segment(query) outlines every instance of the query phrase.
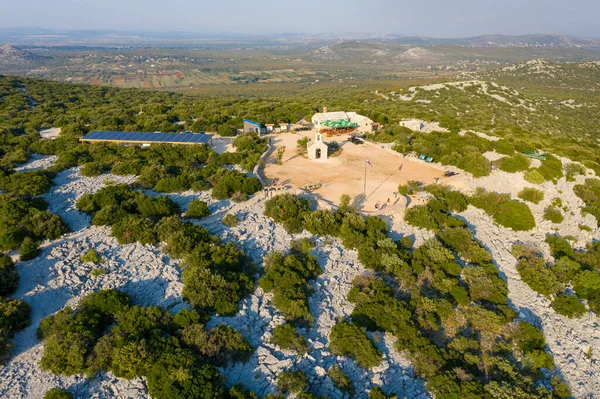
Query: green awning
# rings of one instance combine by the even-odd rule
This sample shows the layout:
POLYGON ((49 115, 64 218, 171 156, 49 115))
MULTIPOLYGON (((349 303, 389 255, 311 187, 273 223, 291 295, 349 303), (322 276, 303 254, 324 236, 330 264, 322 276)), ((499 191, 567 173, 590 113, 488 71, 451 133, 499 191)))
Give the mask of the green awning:
POLYGON ((358 124, 347 121, 342 119, 343 120, 335 120, 337 121, 327 120, 323 122, 322 121, 322 125, 335 129, 350 128, 357 128, 358 124))

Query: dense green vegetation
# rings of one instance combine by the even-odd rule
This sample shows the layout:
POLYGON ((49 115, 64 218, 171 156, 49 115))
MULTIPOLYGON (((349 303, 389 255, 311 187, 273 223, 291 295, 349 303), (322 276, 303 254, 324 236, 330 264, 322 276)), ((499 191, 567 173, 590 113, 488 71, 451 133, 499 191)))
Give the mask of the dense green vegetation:
POLYGON ((542 256, 540 250, 519 244, 513 246, 513 254, 518 260, 517 268, 522 278, 534 291, 553 299, 552 306, 556 312, 568 317, 579 317, 587 312, 586 306, 578 299, 586 299, 590 310, 596 312, 600 311, 600 243, 589 243, 585 250, 574 250, 566 237, 550 235, 545 238, 550 247, 551 253, 554 258, 554 263, 547 263, 542 256), (572 285, 575 295, 568 295, 564 292, 567 285, 572 285))
POLYGON ((11 339, 15 333, 29 326, 31 309, 27 303, 20 299, 13 299, 9 297, 17 290, 19 279, 14 263, 10 257, 4 254, 0 253, 0 366, 10 357, 12 345, 11 339))
MULTIPOLYGON (((343 85, 335 84, 301 85, 291 93, 285 85, 210 85, 198 90, 201 96, 175 94, 162 91, 150 91, 79 85, 12 77, 0 77, 0 121, 0 131, 10 134, 0 144, 0 152, 9 154, 2 163, 10 164, 25 162, 34 146, 37 152, 37 130, 52 126, 63 127, 63 137, 75 137, 95 129, 113 129, 147 131, 213 131, 228 135, 241 126, 244 119, 253 119, 261 123, 294 122, 302 118, 308 118, 326 104, 333 110, 353 110, 387 126, 385 130, 377 132, 376 139, 389 142, 396 140, 403 146, 415 146, 414 151, 427 153, 439 160, 445 156, 449 162, 465 164, 467 170, 488 174, 480 157, 483 146, 493 146, 500 153, 513 156, 515 151, 541 150, 569 157, 593 169, 598 169, 598 146, 593 116, 598 111, 597 95, 587 83, 597 77, 597 68, 592 65, 553 64, 553 77, 542 78, 544 74, 497 72, 482 75, 484 80, 492 79, 511 88, 504 90, 487 82, 487 93, 500 95, 508 101, 500 101, 483 94, 480 85, 449 87, 439 90, 417 90, 412 101, 391 101, 374 94, 376 90, 393 98, 390 92, 403 93, 408 86, 430 83, 423 80, 384 80, 343 85), (455 142, 446 144, 447 139, 398 129, 398 122, 403 118, 415 118, 438 122, 452 132, 445 134, 455 142), (500 142, 480 143, 475 138, 467 137, 463 140, 456 134, 461 130, 482 132, 501 137, 500 142), (570 107, 559 105, 568 98, 583 106, 570 107), (430 143, 442 145, 446 149, 439 152, 430 143), (415 136, 414 143, 408 142, 403 136, 415 136), (459 154, 456 160, 451 159, 454 152, 459 154)), ((370 68, 352 68, 351 76, 371 76, 370 68)), ((336 67, 335 77, 342 72, 336 67)))
POLYGON ((183 111, 178 101, 185 97, 164 93, 96 89, 92 87, 60 84, 49 82, 40 83, 39 88, 34 81, 0 77, 0 114, 8 117, 0 126, 0 181, 0 189, 18 194, 35 196, 47 191, 52 184, 53 172, 80 165, 83 176, 95 176, 108 172, 119 175, 139 175, 138 183, 147 188, 151 188, 159 192, 175 192, 193 189, 199 191, 215 188, 213 194, 218 200, 234 196, 241 200, 261 189, 260 182, 256 179, 223 167, 227 164, 238 164, 247 171, 251 171, 266 148, 266 141, 252 134, 245 134, 236 138, 234 142, 237 152, 218 155, 206 146, 182 146, 154 145, 147 148, 122 146, 106 143, 84 144, 77 141, 83 134, 96 129, 133 131, 181 130, 174 122, 178 120, 175 116, 168 116, 169 110, 176 108, 189 116, 192 110, 183 111), (13 172, 11 168, 26 161, 33 152, 58 155, 58 160, 50 171, 13 172), (40 140, 36 130, 52 125, 62 128, 61 136, 56 140, 40 140), (29 104, 29 99, 36 96, 37 107, 23 106, 23 99, 29 104), (20 89, 29 84, 33 86, 28 96, 20 89), (146 108, 143 113, 138 112, 140 108, 146 108))
POLYGON ((238 219, 235 215, 231 214, 226 214, 224 218, 223 217, 222 222, 225 226, 232 227, 236 227, 238 223, 238 219))
POLYGON ((192 200, 188 205, 187 213, 184 215, 188 218, 198 218, 198 219, 206 217, 210 215, 210 211, 206 202, 198 200, 192 200))
POLYGON ((321 267, 314 256, 292 251, 292 253, 286 256, 279 252, 272 252, 264 258, 263 268, 266 273, 259 279, 259 286, 266 292, 273 292, 273 305, 284 314, 287 320, 302 325, 310 325, 314 319, 309 310, 308 297, 311 293, 312 289, 308 282, 322 273, 321 267))
POLYGON ((375 387, 369 391, 369 399, 398 399, 397 395, 396 394, 386 395, 385 392, 379 387, 377 386, 375 387))
POLYGON ((543 192, 539 190, 534 188, 527 187, 522 190, 522 191, 518 193, 518 197, 523 200, 537 204, 543 200, 544 198, 544 194, 543 192))
POLYGON ((236 312, 240 300, 252 290, 254 283, 252 277, 252 268, 244 253, 231 243, 224 243, 217 237, 211 236, 205 228, 180 220, 178 206, 171 200, 164 196, 150 197, 125 185, 110 185, 91 195, 84 195, 77 203, 77 208, 91 215, 93 224, 112 226, 112 234, 122 243, 140 242, 146 244, 166 243, 163 250, 170 255, 185 260, 182 264, 184 288, 183 295, 193 306, 202 311, 231 314, 236 312))
MULTIPOLYGON (((518 103, 527 96, 516 92, 513 105, 479 96, 477 87, 417 92, 415 101, 385 101, 361 88, 311 91, 309 95, 274 99, 201 99, 177 94, 74 85, 0 76, 0 188, 19 200, 2 201, 0 244, 7 250, 21 248, 23 259, 36 255, 39 240, 64 233, 64 225, 32 196, 48 191, 54 171, 83 164, 82 173, 92 177, 108 171, 117 174, 139 174, 139 185, 160 192, 213 189, 214 197, 243 200, 260 188, 259 182, 222 166, 235 163, 250 171, 265 145, 257 136, 245 135, 235 141, 239 153, 218 155, 203 147, 160 147, 142 148, 79 144, 77 138, 92 129, 155 130, 181 130, 174 122, 181 120, 192 130, 214 130, 227 135, 246 118, 267 122, 306 118, 325 104, 337 109, 353 109, 391 127, 371 138, 395 143, 397 151, 422 153, 480 176, 488 175, 491 165, 480 153, 493 150, 508 156, 500 164, 505 171, 524 170, 526 162, 518 152, 540 149, 571 157, 600 172, 600 158, 593 115, 597 112, 597 101, 578 91, 576 98, 587 106, 573 108, 550 106, 545 97, 561 100, 572 96, 560 89, 518 81, 530 95, 541 89, 544 99, 535 105, 535 113, 518 103), (59 160, 51 172, 12 172, 13 167, 26 161, 33 152, 58 155, 59 160), (452 132, 426 134, 411 132, 396 126, 399 119, 409 117, 437 120, 452 132), (62 136, 56 141, 38 140, 39 128, 62 126, 62 136), (503 137, 494 143, 471 133, 457 134, 462 129, 483 131, 503 137)), ((440 190, 428 204, 407 212, 407 222, 435 231, 437 238, 414 250, 408 240, 392 241, 382 220, 358 216, 346 202, 336 211, 311 211, 309 202, 286 195, 268 203, 266 213, 292 233, 305 229, 315 234, 338 236, 346 247, 358 249, 361 262, 388 280, 358 280, 350 296, 357 307, 350 321, 370 329, 384 330, 398 336, 398 348, 406 351, 436 397, 545 397, 539 367, 553 368, 551 357, 544 352, 543 336, 532 326, 516 322, 506 302, 506 287, 494 268, 488 253, 474 240, 465 223, 449 214, 466 209, 466 198, 440 190)), ((184 296, 199 310, 198 317, 203 320, 205 312, 234 313, 240 298, 252 289, 251 268, 242 252, 175 216, 180 210, 166 199, 154 199, 119 187, 81 204, 97 224, 110 225, 119 242, 166 243, 165 252, 184 259, 184 296)), ((547 265, 531 253, 519 254, 520 271, 537 291, 554 299, 553 308, 569 317, 581 314, 581 304, 576 297, 562 295, 563 285, 572 284, 578 297, 587 299, 591 310, 600 307, 600 283, 596 244, 590 244, 586 251, 573 251, 568 242, 551 241, 555 265, 547 265)), ((196 397, 207 386, 220 386, 218 373, 210 367, 189 360, 185 351, 195 345, 184 342, 177 353, 169 347, 156 367, 144 371, 133 361, 159 352, 132 341, 116 355, 116 373, 145 373, 151 393, 157 397, 196 397), (187 377, 180 379, 166 378, 171 375, 187 377)), ((497 223, 515 230, 529 230, 536 224, 527 206, 500 194, 478 192, 469 202, 484 209, 497 223)), ((293 288, 281 294, 283 308, 306 323, 307 269, 305 254, 292 254, 298 258, 289 265, 296 275, 272 273, 269 278, 280 279, 293 288)), ((562 177, 561 161, 548 155, 540 167, 526 172, 526 180, 538 184, 562 177)), ((600 220, 600 180, 593 179, 575 190, 587 205, 583 210, 600 220)), ((156 336, 179 337, 178 328, 166 328, 159 321, 156 336)), ((569 396, 559 379, 552 379, 554 397, 569 396)), ((92 310, 95 316, 115 319, 111 332, 122 324, 112 312, 92 310)), ((231 331, 221 331, 217 335, 230 336, 237 353, 247 353, 231 331)), ((568 180, 582 173, 582 169, 566 166, 568 180)), ((78 337, 68 362, 77 359, 78 337)), ((531 192, 521 199, 533 201, 538 197, 531 192)), ((202 336, 199 327, 187 338, 202 336)), ((71 316, 86 323, 85 316, 71 316)), ((206 340, 195 346, 207 347, 206 340)), ((290 332, 284 339, 294 341, 290 332)))
POLYGON ((43 369, 62 375, 86 374, 91 376, 100 371, 111 371, 118 377, 129 379, 146 376, 149 394, 158 399, 197 398, 227 398, 227 390, 224 385, 224 380, 214 367, 232 361, 245 361, 253 350, 237 331, 225 326, 220 326, 207 331, 201 322, 207 320, 197 311, 185 309, 173 315, 159 307, 146 307, 132 306, 127 295, 118 291, 106 290, 93 293, 83 298, 76 309, 67 307, 41 321, 37 334, 44 342, 44 351, 40 364, 43 369))
POLYGON ((309 384, 308 378, 304 372, 298 370, 296 371, 289 371, 283 372, 278 375, 277 384, 278 389, 283 393, 298 393, 303 391, 307 389, 309 384))
POLYGON ((438 398, 486 398, 490 397, 567 398, 570 390, 558 376, 548 381, 552 386, 551 393, 539 383, 545 378, 539 369, 555 370, 552 355, 546 352, 543 333, 533 326, 517 320, 517 314, 509 307, 506 282, 500 278, 490 255, 474 238, 462 220, 453 217, 448 213, 467 208, 467 198, 440 186, 427 187, 435 198, 417 212, 436 233, 436 238, 413 250, 411 240, 392 241, 387 235, 387 227, 381 219, 358 215, 345 198, 337 210, 310 210, 309 201, 283 196, 269 200, 279 223, 306 229, 313 234, 339 237, 346 248, 357 249, 361 263, 379 274, 358 277, 347 298, 355 307, 350 320, 337 324, 331 338, 332 349, 364 361, 367 366, 374 364, 377 357, 362 328, 383 331, 396 337, 396 348, 408 356, 415 368, 416 374, 426 379, 428 390, 438 398), (465 264, 457 262, 459 257, 465 264))
POLYGON ((533 248, 529 248, 521 244, 515 244, 512 249, 512 253, 518 259, 517 269, 523 281, 529 285, 533 290, 547 297, 551 297, 564 289, 564 286, 560 283, 555 274, 546 264, 544 260, 533 248))
MULTIPOLYGON (((45 239, 53 240, 58 238, 69 230, 59 216, 47 210, 48 205, 43 199, 27 197, 11 194, 0 194, 0 251, 9 251, 21 248, 24 242, 28 237, 27 243, 36 242, 45 239)), ((26 247, 20 249, 27 249, 27 244, 26 247)))
POLYGON ((376 366, 380 364, 382 360, 382 356, 381 352, 374 344, 365 332, 363 328, 357 324, 350 322, 342 322, 334 326, 331 331, 329 338, 330 342, 329 347, 332 354, 338 355, 347 356, 355 360, 363 367, 368 369, 376 366))
POLYGON ((327 374, 334 384, 342 393, 346 393, 352 396, 355 394, 355 389, 354 384, 352 381, 344 372, 338 365, 332 365, 327 372, 327 374))
POLYGON ((531 162, 529 158, 522 154, 517 153, 511 156, 503 158, 499 160, 499 166, 500 170, 511 173, 513 173, 527 170, 529 167, 531 162))
POLYGON ((598 226, 600 227, 600 179, 586 179, 585 184, 581 184, 575 185, 573 189, 575 194, 584 202, 586 206, 581 209, 583 214, 591 214, 596 218, 598 222, 598 226))
POLYGON ((558 209, 552 206, 548 206, 550 207, 545 208, 543 216, 545 220, 548 220, 555 224, 557 224, 561 223, 564 219, 562 212, 558 209))
POLYGON ((271 200, 267 201, 265 208, 265 215, 271 217, 275 222, 282 223, 283 225, 289 233, 298 233, 302 231, 303 227, 303 217, 310 212, 309 204, 305 201, 291 194, 283 194, 275 197, 271 200))
POLYGON ((17 195, 31 197, 35 197, 48 191, 53 184, 50 173, 43 171, 31 171, 19 172, 5 171, 0 168, 0 190, 17 195))
POLYGON ((83 262, 91 262, 95 264, 98 264, 102 262, 102 259, 96 251, 93 248, 79 258, 83 262))
POLYGON ((295 328, 290 323, 285 323, 274 328, 270 342, 274 343, 283 349, 292 350, 300 354, 307 353, 309 348, 305 337, 299 334, 295 328))
POLYGON ((473 133, 468 133, 463 136, 452 133, 433 132, 428 134, 407 134, 405 130, 400 130, 394 137, 396 143, 393 149, 402 153, 413 151, 419 154, 424 154, 434 158, 434 161, 447 165, 453 165, 473 174, 475 177, 487 176, 490 172, 490 162, 481 153, 492 150, 496 147, 501 148, 499 142, 492 142, 478 136, 473 133))
POLYGON ((485 190, 478 188, 475 194, 470 197, 469 202, 473 205, 484 210, 487 214, 493 218, 495 222, 502 226, 509 228, 515 231, 523 231, 530 230, 536 226, 534 218, 529 207, 525 204, 518 201, 512 200, 509 194, 501 194, 489 192, 485 192, 485 190))
POLYGON ((569 163, 565 166, 566 176, 566 180, 569 181, 575 181, 575 177, 579 175, 585 175, 586 171, 586 168, 582 165, 577 163, 569 163))
POLYGON ((74 397, 73 393, 71 393, 63 389, 59 388, 52 388, 44 395, 44 399, 74 399, 74 397))

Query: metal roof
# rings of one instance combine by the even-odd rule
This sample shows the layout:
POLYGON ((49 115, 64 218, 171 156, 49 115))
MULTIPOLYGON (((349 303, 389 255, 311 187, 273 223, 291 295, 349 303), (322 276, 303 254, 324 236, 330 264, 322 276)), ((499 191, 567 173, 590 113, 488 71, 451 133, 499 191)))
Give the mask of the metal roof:
POLYGON ((252 124, 258 126, 260 129, 261 125, 257 122, 251 120, 245 119, 244 118, 243 122, 246 123, 252 124))
POLYGON ((195 134, 193 133, 165 133, 157 132, 153 133, 143 132, 100 131, 92 131, 79 140, 84 141, 94 142, 98 141, 136 143, 155 143, 178 144, 206 144, 213 135, 202 133, 195 134))

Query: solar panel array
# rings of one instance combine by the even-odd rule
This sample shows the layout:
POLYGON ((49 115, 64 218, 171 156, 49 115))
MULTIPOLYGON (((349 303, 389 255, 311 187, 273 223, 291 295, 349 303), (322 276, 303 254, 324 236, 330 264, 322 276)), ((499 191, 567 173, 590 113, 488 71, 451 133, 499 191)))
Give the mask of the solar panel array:
POLYGON ((144 143, 176 143, 203 144, 208 142, 213 135, 201 133, 197 134, 191 133, 166 133, 130 132, 108 131, 93 131, 83 137, 81 141, 116 141, 135 143, 135 142, 144 143))

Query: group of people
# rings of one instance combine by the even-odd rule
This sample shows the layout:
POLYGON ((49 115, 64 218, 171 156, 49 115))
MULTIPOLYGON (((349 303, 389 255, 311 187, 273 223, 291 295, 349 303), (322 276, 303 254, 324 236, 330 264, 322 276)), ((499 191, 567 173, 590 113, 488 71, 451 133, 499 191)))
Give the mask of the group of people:
MULTIPOLYGON (((383 208, 383 206, 378 202, 376 202, 375 206, 375 210, 380 210, 378 209, 383 208)), ((388 207, 389 205, 391 201, 391 200, 389 197, 387 200, 388 207)))

